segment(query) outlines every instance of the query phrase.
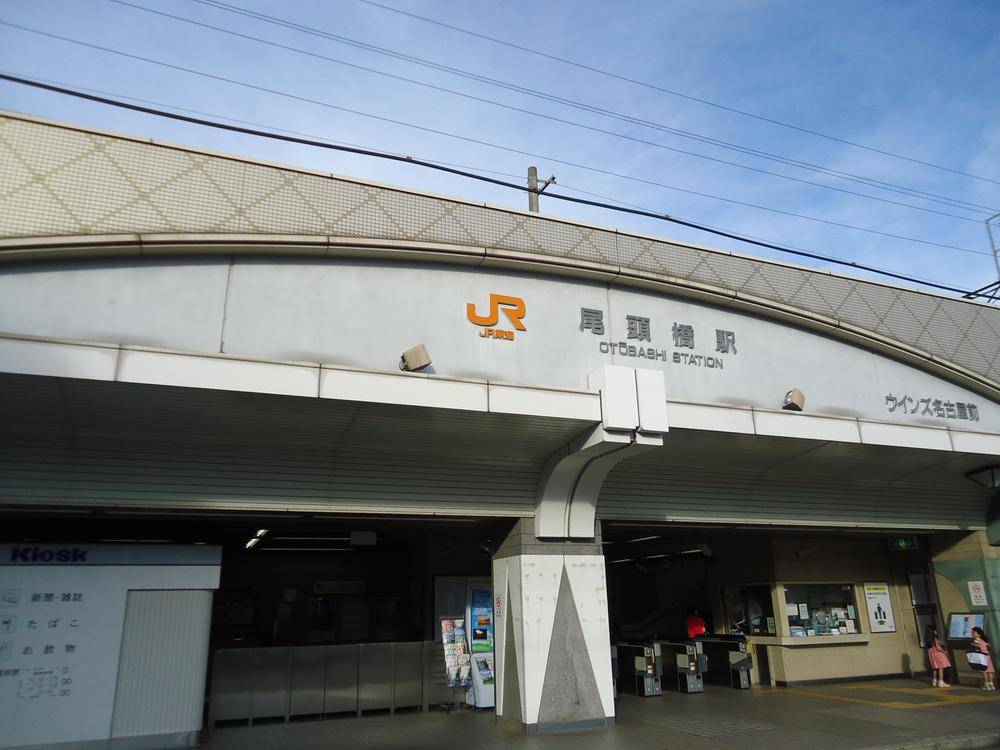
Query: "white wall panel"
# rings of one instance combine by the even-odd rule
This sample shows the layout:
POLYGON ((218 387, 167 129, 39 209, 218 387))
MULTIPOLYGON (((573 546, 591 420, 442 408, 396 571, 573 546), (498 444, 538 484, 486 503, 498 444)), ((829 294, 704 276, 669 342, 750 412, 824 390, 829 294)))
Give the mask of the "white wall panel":
POLYGON ((4 338, 0 340, 0 372, 10 373, 87 379, 114 380, 119 351, 117 346, 106 347, 78 345, 20 339, 4 338))
POLYGON ((829 417, 818 417, 796 412, 772 412, 754 411, 754 421, 757 434, 782 437, 791 437, 859 443, 861 440, 857 421, 852 419, 840 419, 829 417))
POLYGON ((117 379, 126 382, 215 389, 307 397, 315 396, 319 389, 319 367, 249 361, 224 357, 190 356, 146 351, 122 350, 117 379))
MULTIPOLYGON (((392 370, 403 351, 420 343, 428 346, 435 375, 469 381, 516 383, 587 390, 587 375, 608 365, 661 371, 670 399, 777 409, 790 386, 804 391, 808 413, 912 424, 1000 432, 1000 404, 901 362, 813 332, 739 312, 652 292, 612 287, 602 283, 503 270, 368 259, 238 257, 232 265, 194 258, 166 261, 140 260, 32 266, 15 274, 0 274, 0 333, 127 344, 290 362, 311 362, 350 368, 392 370), (493 294, 516 296, 525 302, 524 330, 516 330, 514 340, 483 337, 487 329, 467 319, 467 305, 488 316, 493 294), (580 328, 582 308, 601 311, 605 332, 599 336, 580 328), (629 338, 628 317, 649 319, 649 341, 629 338), (690 329, 690 336, 674 338, 674 326, 690 329), (39 307, 36 299, 53 301, 39 307)), ((442 396, 433 387, 387 380, 378 390, 386 401, 437 405, 442 396)), ((240 377, 219 372, 219 380, 238 390, 240 377)), ((498 307, 496 329, 512 327, 498 307)), ((336 375, 337 388, 348 388, 345 375, 336 375)), ((483 400, 482 393, 465 396, 461 402, 483 400)), ((606 401, 607 417, 619 421, 606 401)))
POLYGON ((222 340, 222 327, 229 259, 184 258, 179 260, 145 259, 37 264, 14 273, 0 273, 0 331, 58 338, 159 347, 206 352, 219 352, 222 340))
POLYGON ((861 421, 860 426, 862 443, 899 446, 931 450, 950 450, 952 446, 948 432, 944 430, 936 430, 920 429, 902 425, 861 421))
POLYGON ((487 383, 462 382, 442 378, 436 379, 417 373, 395 375, 323 368, 319 392, 321 397, 326 398, 480 411, 488 411, 487 383))
POLYGON ((213 592, 194 590, 135 591, 128 592, 118 674, 118 681, 112 725, 112 738, 174 734, 201 730, 213 592))

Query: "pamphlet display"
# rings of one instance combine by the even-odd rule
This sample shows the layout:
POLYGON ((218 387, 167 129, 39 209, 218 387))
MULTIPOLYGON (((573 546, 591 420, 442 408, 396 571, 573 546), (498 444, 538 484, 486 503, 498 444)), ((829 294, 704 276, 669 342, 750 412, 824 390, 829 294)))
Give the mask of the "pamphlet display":
POLYGON ((467 687, 471 685, 471 658, 466 633, 464 618, 445 617, 441 619, 441 627, 445 666, 449 687, 467 687))

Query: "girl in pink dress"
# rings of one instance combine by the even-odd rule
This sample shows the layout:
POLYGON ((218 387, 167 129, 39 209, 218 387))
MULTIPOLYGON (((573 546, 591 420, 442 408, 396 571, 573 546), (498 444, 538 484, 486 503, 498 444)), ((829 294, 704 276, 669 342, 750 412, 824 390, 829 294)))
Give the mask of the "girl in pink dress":
POLYGON ((936 627, 928 625, 925 635, 925 642, 927 646, 929 659, 933 675, 933 686, 945 688, 950 687, 944 677, 944 671, 952 666, 947 651, 942 644, 936 627))
POLYGON ((987 669, 982 673, 983 677, 983 684, 982 689, 987 690, 996 690, 994 682, 995 676, 995 671, 989 651, 989 642, 986 638, 983 629, 975 626, 972 630, 973 638, 972 647, 987 655, 988 661, 987 669))

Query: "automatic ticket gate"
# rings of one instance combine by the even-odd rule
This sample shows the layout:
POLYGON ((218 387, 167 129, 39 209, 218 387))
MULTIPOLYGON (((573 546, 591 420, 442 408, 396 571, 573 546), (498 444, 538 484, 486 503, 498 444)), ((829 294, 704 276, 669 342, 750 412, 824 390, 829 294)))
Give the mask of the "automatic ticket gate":
POLYGON ((704 693, 704 683, 703 674, 708 668, 708 660, 704 653, 700 641, 681 641, 653 640, 653 647, 657 671, 661 678, 661 686, 675 686, 678 691, 684 693, 704 693))
POLYGON ((644 697, 661 696, 661 681, 653 645, 638 643, 621 642, 615 645, 617 652, 618 676, 616 687, 623 692, 633 692, 637 695, 644 697))
POLYGON ((728 636, 698 637, 698 641, 702 646, 704 653, 708 658, 708 668, 705 674, 706 681, 717 684, 728 684, 735 689, 748 689, 750 685, 750 671, 754 664, 744 636, 728 636))

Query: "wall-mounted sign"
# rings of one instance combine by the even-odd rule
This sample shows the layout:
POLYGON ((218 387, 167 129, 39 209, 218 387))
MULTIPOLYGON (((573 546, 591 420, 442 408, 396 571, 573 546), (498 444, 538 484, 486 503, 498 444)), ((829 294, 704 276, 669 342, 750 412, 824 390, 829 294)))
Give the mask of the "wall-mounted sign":
POLYGON ((985 586, 983 581, 968 581, 968 588, 972 606, 988 606, 988 601, 985 586))
POLYGON ((885 404, 888 413, 917 414, 938 419, 965 420, 978 422, 980 418, 978 404, 967 402, 956 402, 939 398, 927 397, 922 397, 918 394, 914 397, 904 393, 890 393, 885 396, 885 404))
MULTIPOLYGON (((673 321, 670 329, 672 349, 658 349, 654 346, 653 325, 650 318, 632 314, 625 314, 626 341, 601 340, 598 344, 600 353, 638 359, 657 360, 679 364, 723 370, 725 362, 721 354, 737 355, 736 336, 732 330, 714 329, 714 352, 702 353, 686 350, 695 350, 704 343, 700 334, 697 340, 695 328, 691 323, 673 321)), ((604 311, 599 309, 581 307, 579 331, 601 336, 605 336, 604 311)))
POLYGON ((469 302, 466 306, 468 320, 474 324, 482 327, 479 336, 496 340, 515 341, 515 331, 496 327, 500 320, 500 312, 502 311, 513 328, 519 331, 527 330, 522 320, 526 314, 526 303, 521 297, 491 293, 489 299, 489 309, 487 315, 478 315, 475 303, 469 302))
POLYGON ((364 594, 365 584, 364 580, 326 580, 324 581, 314 581, 313 589, 313 593, 319 595, 348 594, 364 594))
POLYGON ((918 545, 917 539, 912 536, 905 536, 901 537, 890 537, 887 541, 889 551, 905 551, 917 549, 918 545))
POLYGON ((864 583, 863 587, 869 616, 870 632, 874 633, 883 632, 895 632, 896 629, 888 582, 877 582, 875 583, 864 583))
POLYGON ((219 581, 220 548, 207 546, 143 545, 80 545, 0 545, 0 718, 0 748, 43 744, 49 746, 105 746, 111 735, 118 667, 129 590, 216 589, 219 581))

